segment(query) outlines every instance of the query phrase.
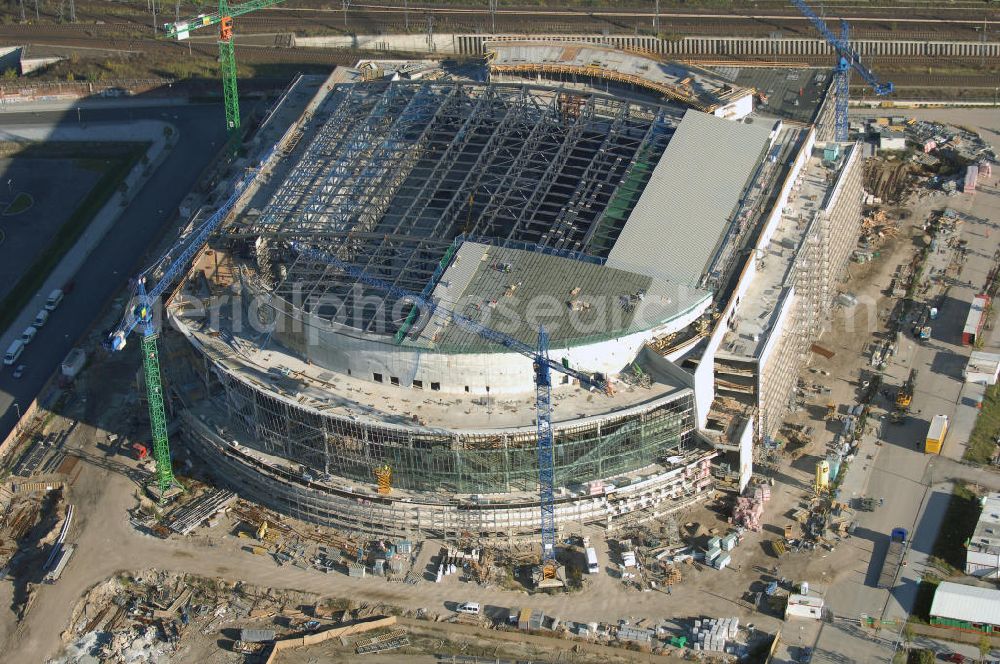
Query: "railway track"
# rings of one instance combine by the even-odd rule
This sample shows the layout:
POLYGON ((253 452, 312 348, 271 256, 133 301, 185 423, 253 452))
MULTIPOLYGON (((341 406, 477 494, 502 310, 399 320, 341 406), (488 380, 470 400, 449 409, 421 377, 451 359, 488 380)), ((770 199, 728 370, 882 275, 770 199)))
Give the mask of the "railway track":
MULTIPOLYGON (((238 29, 246 32, 311 30, 322 29, 360 34, 419 32, 426 30, 427 16, 431 16, 435 32, 529 32, 536 33, 609 32, 615 34, 655 34, 654 15, 647 13, 575 13, 540 11, 531 13, 501 12, 493 20, 487 10, 435 10, 431 11, 392 9, 379 10, 359 8, 355 5, 348 11, 346 24, 343 10, 307 11, 272 10, 238 19, 238 29)), ((807 22, 790 17, 753 18, 716 16, 660 16, 660 32, 673 35, 720 36, 743 35, 767 36, 775 32, 790 36, 815 37, 814 29, 807 22)), ((920 19, 904 22, 882 19, 872 19, 851 24, 854 38, 885 39, 979 39, 982 22, 957 21, 950 23, 920 19)), ((1000 30, 1000 21, 991 29, 1000 30)))
MULTIPOLYGON (((376 34, 426 31, 426 17, 431 16, 435 32, 493 32, 511 32, 553 33, 606 31, 613 34, 654 34, 654 13, 647 11, 589 11, 539 8, 502 8, 493 18, 485 7, 424 6, 407 9, 397 5, 353 4, 345 15, 344 10, 286 6, 267 9, 237 19, 237 33, 329 31, 335 33, 376 34)), ((787 36, 815 36, 814 30, 804 18, 791 11, 752 15, 678 12, 660 13, 660 32, 673 35, 714 36, 748 35, 765 36, 778 31, 787 36)), ((904 15, 851 16, 852 34, 855 38, 880 39, 979 39, 984 24, 982 15, 941 18, 939 12, 915 11, 904 15)), ((3 35, 32 36, 41 33, 69 37, 79 30, 94 36, 127 33, 153 37, 151 16, 137 13, 132 17, 107 18, 105 23, 58 24, 44 20, 38 25, 1 25, 3 35)), ((1000 34, 1000 15, 986 21, 987 33, 1000 34)))
MULTIPOLYGON (((951 68, 978 68, 982 63, 981 57, 939 57, 935 58, 872 56, 867 63, 898 86, 995 87, 996 74, 990 72, 962 74, 935 74, 934 69, 951 68)), ((238 60, 246 65, 279 64, 322 65, 329 66, 353 64, 361 56, 356 52, 330 48, 280 48, 272 46, 253 45, 237 41, 238 60)), ((123 54, 143 52, 155 57, 188 57, 189 52, 205 58, 215 58, 218 50, 212 41, 193 41, 186 43, 133 39, 100 40, 103 50, 120 50, 123 54)), ((747 64, 758 62, 762 64, 781 63, 823 67, 831 64, 831 57, 818 55, 793 55, 789 56, 769 56, 766 61, 748 57, 742 58, 718 56, 677 56, 690 62, 728 62, 747 64)), ((48 38, 33 38, 33 43, 65 48, 93 48, 98 41, 90 37, 70 38, 56 36, 48 38)), ((4 39, 4 31, 0 28, 0 39, 4 39)))
MULTIPOLYGON (((409 31, 416 34, 426 29, 425 15, 433 16, 433 31, 468 33, 492 31, 492 19, 484 6, 460 7, 430 4, 404 11, 396 0, 351 5, 344 28, 344 10, 307 7, 273 8, 237 19, 237 46, 240 62, 249 65, 282 64, 329 66, 354 63, 359 54, 334 49, 282 48, 280 40, 269 46, 266 38, 242 43, 239 35, 268 34, 383 34, 409 31)), ((183 43, 155 39, 148 15, 136 14, 135 19, 119 16, 102 23, 55 24, 51 23, 0 25, 0 43, 26 43, 74 49, 96 48, 125 53, 143 52, 159 58, 185 57, 189 54, 212 59, 218 56, 211 29, 195 34, 202 38, 183 43)), ((885 10, 851 7, 854 38, 881 40, 975 40, 983 23, 961 7, 933 8, 915 3, 905 17, 887 18, 885 10)), ((578 9, 504 7, 496 14, 496 32, 569 33, 652 34, 652 12, 622 9, 589 13, 578 9)), ((803 36, 816 39, 814 31, 792 10, 784 12, 772 7, 752 16, 673 11, 661 13, 661 31, 676 36, 769 36, 779 31, 785 37, 803 36)), ((995 73, 959 75, 934 74, 935 68, 977 68, 986 63, 979 57, 909 57, 871 56, 867 63, 901 87, 953 87, 995 88, 995 73)), ((830 64, 828 55, 773 56, 771 60, 822 66, 830 64)), ((721 56, 676 56, 682 60, 717 59, 721 56)), ((1000 32, 1000 11, 988 24, 1000 32)), ((77 0, 79 16, 87 16, 84 3, 77 0)))

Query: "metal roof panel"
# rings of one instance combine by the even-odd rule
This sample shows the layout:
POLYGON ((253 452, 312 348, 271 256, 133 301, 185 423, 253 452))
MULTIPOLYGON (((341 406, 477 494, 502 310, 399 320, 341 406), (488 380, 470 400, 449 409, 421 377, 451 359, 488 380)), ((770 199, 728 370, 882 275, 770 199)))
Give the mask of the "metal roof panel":
POLYGON ((730 121, 697 111, 688 110, 654 169, 651 177, 609 255, 607 266, 693 285, 698 284, 714 254, 751 176, 769 146, 771 129, 770 124, 747 124, 730 121))
POLYGON ((1000 591, 988 588, 967 585, 951 582, 941 582, 935 593, 930 613, 931 616, 985 624, 1000 625, 1000 591))

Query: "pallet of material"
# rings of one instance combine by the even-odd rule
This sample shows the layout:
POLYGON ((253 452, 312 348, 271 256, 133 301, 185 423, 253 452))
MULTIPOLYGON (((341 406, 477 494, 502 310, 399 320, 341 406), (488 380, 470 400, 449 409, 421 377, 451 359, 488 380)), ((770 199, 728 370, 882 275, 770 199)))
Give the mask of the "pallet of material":
POLYGON ((232 504, 236 499, 236 494, 227 490, 213 490, 207 492, 171 513, 167 519, 167 527, 174 532, 183 535, 190 533, 202 523, 232 504))

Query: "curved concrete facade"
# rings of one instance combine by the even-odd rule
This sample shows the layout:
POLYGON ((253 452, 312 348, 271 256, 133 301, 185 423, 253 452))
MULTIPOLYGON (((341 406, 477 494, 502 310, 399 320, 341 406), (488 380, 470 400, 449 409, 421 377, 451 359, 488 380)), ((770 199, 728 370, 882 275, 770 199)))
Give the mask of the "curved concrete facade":
MULTIPOLYGON (((353 328, 336 327, 327 320, 295 308, 283 300, 271 298, 276 314, 275 329, 271 337, 315 365, 359 379, 408 387, 416 385, 444 393, 491 395, 522 394, 534 390, 534 373, 531 359, 517 353, 503 352, 479 352, 451 353, 394 344, 391 337, 362 333, 353 328)), ((551 346, 549 356, 559 359, 565 358, 573 367, 585 367, 588 371, 615 374, 633 360, 644 345, 654 338, 682 330, 702 316, 711 304, 711 297, 707 293, 699 302, 673 319, 652 328, 617 337, 595 335, 596 340, 566 347, 551 346)))
MULTIPOLYGON (((454 427, 426 426, 399 416, 392 420, 380 412, 366 413, 360 405, 327 411, 286 391, 264 385, 227 358, 217 356, 177 318, 172 319, 176 327, 186 334, 194 349, 204 358, 206 373, 202 377, 209 390, 210 411, 228 413, 227 439, 303 468, 315 476, 323 474, 354 482, 373 483, 372 468, 388 463, 393 469, 393 487, 420 492, 499 493, 536 490, 539 479, 535 425, 471 429, 460 425, 462 418, 456 415, 454 427)), ((694 419, 693 390, 681 387, 627 407, 584 418, 553 422, 556 486, 579 486, 656 464, 693 443, 694 419)), ((392 387, 401 395, 411 391, 392 387)))

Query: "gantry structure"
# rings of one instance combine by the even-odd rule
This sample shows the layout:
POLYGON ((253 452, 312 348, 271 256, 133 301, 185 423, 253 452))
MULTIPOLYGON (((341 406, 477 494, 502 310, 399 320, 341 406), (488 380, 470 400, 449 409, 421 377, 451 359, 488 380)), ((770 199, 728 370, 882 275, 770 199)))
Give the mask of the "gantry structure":
MULTIPOLYGON (((330 319, 338 313, 325 305, 334 300, 349 311, 365 311, 353 303, 374 293, 307 253, 287 252, 292 243, 321 249, 398 288, 427 295, 456 247, 464 240, 568 256, 600 264, 608 254, 680 119, 680 110, 623 100, 598 93, 517 84, 484 86, 453 83, 392 83, 337 87, 322 111, 328 114, 293 170, 259 216, 245 217, 233 233, 257 242, 258 268, 267 287, 283 299, 299 298, 313 313, 330 319), (305 293, 294 292, 304 283, 309 285, 305 293), (269 267, 280 262, 280 272, 269 267)), ((374 331, 372 311, 346 323, 363 331, 374 331)), ((397 334, 406 321, 400 319, 389 333, 397 334)))

